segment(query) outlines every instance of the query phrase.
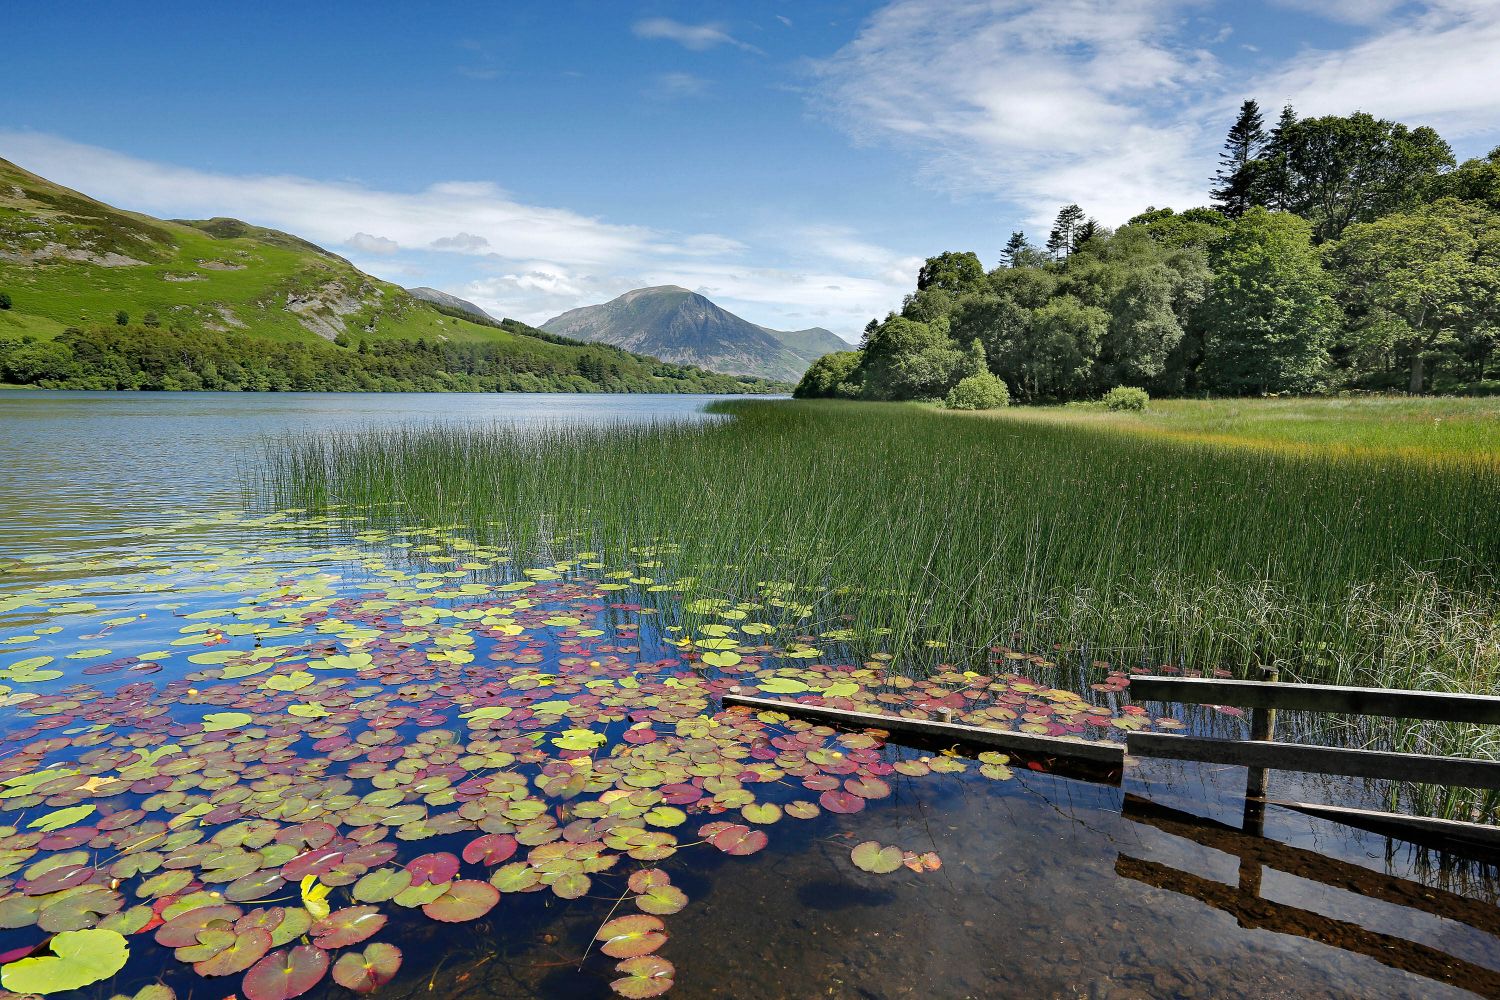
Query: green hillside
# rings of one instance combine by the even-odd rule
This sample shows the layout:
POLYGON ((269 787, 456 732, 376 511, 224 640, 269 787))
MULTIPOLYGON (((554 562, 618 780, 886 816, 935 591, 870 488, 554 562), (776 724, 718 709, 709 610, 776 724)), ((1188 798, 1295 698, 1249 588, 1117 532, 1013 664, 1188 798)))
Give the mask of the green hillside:
POLYGON ((298 388, 756 392, 781 388, 760 380, 736 378, 548 334, 514 320, 486 323, 417 298, 398 286, 369 276, 344 259, 295 236, 227 218, 167 221, 119 210, 0 159, 0 290, 10 301, 0 312, 0 359, 20 358, 0 373, 7 382, 94 388, 298 388), (189 357, 172 375, 156 357, 173 353, 189 357), (242 374, 224 381, 220 361, 242 374))

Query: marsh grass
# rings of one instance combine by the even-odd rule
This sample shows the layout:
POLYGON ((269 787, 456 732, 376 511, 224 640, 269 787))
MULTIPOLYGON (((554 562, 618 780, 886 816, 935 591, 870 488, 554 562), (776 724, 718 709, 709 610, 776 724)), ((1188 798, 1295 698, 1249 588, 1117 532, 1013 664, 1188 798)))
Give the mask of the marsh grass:
POLYGON ((545 429, 431 427, 280 441, 268 453, 262 495, 270 505, 383 513, 389 523, 459 525, 482 542, 512 546, 519 560, 555 559, 584 549, 639 565, 655 580, 689 579, 689 596, 771 600, 809 633, 841 627, 853 630, 851 656, 880 649, 918 667, 942 661, 975 666, 993 646, 1053 651, 1133 668, 1163 664, 1236 670, 1273 661, 1298 678, 1489 691, 1500 681, 1494 569, 1500 562, 1500 469, 1489 463, 1421 459, 1409 455, 1245 449, 1061 423, 975 418, 904 405, 731 401, 715 407, 733 419, 718 423, 545 429))

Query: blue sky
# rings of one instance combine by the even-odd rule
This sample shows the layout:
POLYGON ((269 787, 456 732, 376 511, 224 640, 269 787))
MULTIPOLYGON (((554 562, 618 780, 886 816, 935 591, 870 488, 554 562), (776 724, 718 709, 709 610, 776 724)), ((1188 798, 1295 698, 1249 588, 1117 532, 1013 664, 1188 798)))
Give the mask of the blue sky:
POLYGON ((1439 128, 1462 157, 1484 154, 1500 139, 1500 0, 1295 0, 1225 4, 1200 0, 939 0, 808 3, 524 2, 452 3, 84 3, 20 0, 7 5, 4 59, 0 63, 0 156, 120 206, 170 217, 232 215, 315 239, 377 275, 406 285, 431 284, 530 322, 646 284, 686 284, 755 322, 793 329, 821 324, 853 340, 866 320, 899 305, 922 257, 947 249, 974 249, 991 265, 1014 227, 1041 237, 1058 205, 1075 200, 1105 223, 1117 223, 1149 205, 1201 205, 1222 136, 1242 98, 1258 98, 1270 118, 1289 100, 1303 113, 1366 112, 1439 128))

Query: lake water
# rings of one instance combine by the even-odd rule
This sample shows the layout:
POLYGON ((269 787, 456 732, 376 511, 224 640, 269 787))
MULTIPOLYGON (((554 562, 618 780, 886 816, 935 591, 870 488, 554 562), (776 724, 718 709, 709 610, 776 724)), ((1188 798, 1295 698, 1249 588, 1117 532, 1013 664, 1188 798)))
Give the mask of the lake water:
MULTIPOLYGON (((794 722, 721 712, 717 699, 731 686, 799 678, 786 693, 865 686, 900 708, 949 699, 966 710, 1009 707, 1055 730, 1117 740, 1117 719, 1239 734, 1243 720, 1215 715, 1152 719, 1113 693, 1048 691, 1064 674, 1029 660, 999 664, 995 679, 947 675, 911 687, 884 683, 828 642, 791 642, 769 607, 723 608, 723 625, 686 646, 671 624, 678 597, 646 553, 623 565, 586 552, 549 566, 522 565, 433 524, 390 529, 246 509, 241 483, 268 440, 433 422, 539 424, 712 419, 695 396, 101 394, 0 392, 0 824, 0 951, 30 950, 56 932, 100 925, 125 933, 130 958, 118 975, 76 995, 128 994, 160 978, 183 996, 281 997, 293 981, 311 997, 351 996, 319 963, 351 982, 371 941, 396 945, 403 959, 378 996, 501 997, 1129 997, 1500 997, 1500 914, 1493 871, 1272 807, 1262 837, 1240 832, 1243 770, 1133 761, 1118 783, 835 733, 794 722), (328 889, 333 923, 295 927, 304 875, 328 889), (909 852, 893 873, 862 871, 850 849, 868 841, 909 852)), ((1332 793, 1276 777, 1278 794, 1315 799, 1332 793)))

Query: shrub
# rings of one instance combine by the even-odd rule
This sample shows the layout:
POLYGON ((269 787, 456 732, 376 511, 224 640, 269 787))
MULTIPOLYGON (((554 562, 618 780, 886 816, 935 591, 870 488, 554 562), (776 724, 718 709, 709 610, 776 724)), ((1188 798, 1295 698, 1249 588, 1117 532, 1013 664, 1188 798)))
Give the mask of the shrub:
POLYGON ((0 310, 9 310, 12 306, 12 299, 9 293, 4 292, 0 292, 0 310))
POLYGON ((115 323, 120 326, 126 326, 129 322, 129 314, 123 310, 118 310, 115 315, 115 323))
POLYGON ((1149 401, 1149 396, 1145 389, 1134 387, 1119 386, 1106 393, 1102 400, 1106 408, 1111 411, 1142 411, 1146 409, 1149 401))
POLYGON ((968 376, 960 380, 948 394, 944 406, 949 409, 968 410, 984 410, 1006 407, 1010 402, 1009 391, 1004 381, 992 374, 985 373, 968 376))

